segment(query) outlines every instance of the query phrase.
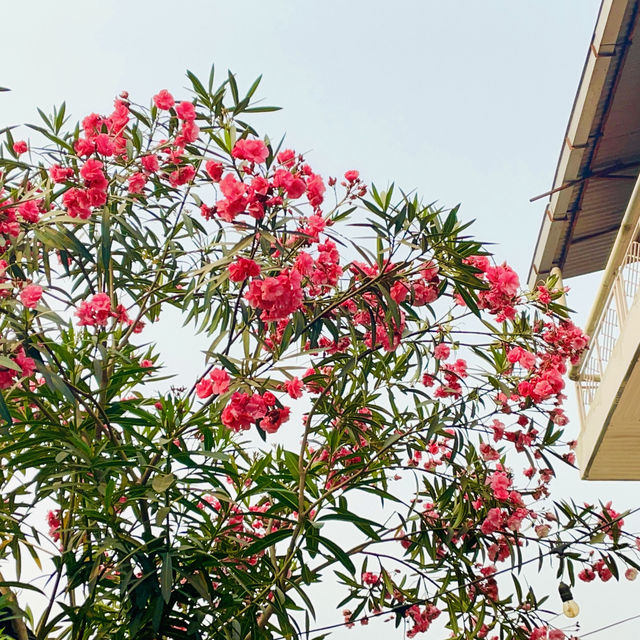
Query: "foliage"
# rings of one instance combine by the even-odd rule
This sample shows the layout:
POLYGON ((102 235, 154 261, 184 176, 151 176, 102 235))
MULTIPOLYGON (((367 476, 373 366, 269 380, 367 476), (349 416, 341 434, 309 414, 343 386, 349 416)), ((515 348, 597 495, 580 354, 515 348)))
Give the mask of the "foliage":
POLYGON ((564 374, 588 340, 567 318, 553 279, 525 293, 509 266, 496 264, 453 210, 443 211, 393 187, 368 189, 354 170, 326 182, 296 153, 260 137, 246 118, 274 109, 253 102, 257 81, 243 98, 233 75, 215 87, 213 69, 206 85, 189 72, 193 99, 178 103, 163 90, 148 108, 120 95, 110 116, 91 115, 69 128, 64 104, 36 126, 29 146, 6 129, 0 181, 0 341, 1 551, 3 565, 17 571, 18 587, 24 553, 52 576, 43 589, 50 601, 37 620, 25 619, 38 638, 294 638, 314 627, 313 585, 331 574, 340 583, 346 624, 391 612, 409 623, 409 637, 445 622, 453 638, 540 638, 547 633, 548 593, 535 594, 516 573, 531 560, 554 563, 560 576, 572 584, 576 568, 605 579, 634 564, 635 540, 623 533, 621 516, 609 506, 583 506, 549 499, 554 464, 573 463, 574 455, 562 440, 564 374), (161 358, 167 343, 191 345, 196 332, 207 343, 203 360, 192 352, 190 371, 167 371, 161 358), (153 332, 151 324, 180 317, 185 326, 153 332), (49 506, 49 537, 42 532, 41 505, 49 506))

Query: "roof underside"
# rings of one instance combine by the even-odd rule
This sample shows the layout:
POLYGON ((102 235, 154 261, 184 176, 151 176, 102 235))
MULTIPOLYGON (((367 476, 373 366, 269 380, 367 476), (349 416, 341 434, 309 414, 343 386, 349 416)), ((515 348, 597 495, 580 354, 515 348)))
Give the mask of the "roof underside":
POLYGON ((563 144, 549 203, 546 208, 530 274, 530 283, 545 277, 553 267, 559 267, 566 278, 604 269, 637 177, 640 171, 640 37, 634 43, 631 37, 638 20, 639 0, 604 0, 598 20, 563 144))

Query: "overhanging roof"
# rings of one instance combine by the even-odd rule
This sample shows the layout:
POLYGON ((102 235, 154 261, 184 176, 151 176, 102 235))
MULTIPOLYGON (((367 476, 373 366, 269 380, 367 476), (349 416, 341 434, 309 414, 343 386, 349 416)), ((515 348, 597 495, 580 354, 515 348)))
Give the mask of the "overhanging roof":
POLYGON ((561 150, 553 185, 540 230, 529 277, 530 286, 547 276, 553 267, 559 267, 566 278, 604 269, 637 177, 640 171, 640 33, 636 33, 636 42, 632 37, 639 18, 640 0, 603 0, 561 150))

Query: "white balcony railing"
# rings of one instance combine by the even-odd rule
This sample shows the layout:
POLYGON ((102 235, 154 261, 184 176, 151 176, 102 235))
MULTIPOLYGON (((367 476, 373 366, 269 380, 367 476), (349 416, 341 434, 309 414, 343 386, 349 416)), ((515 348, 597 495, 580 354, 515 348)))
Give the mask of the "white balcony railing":
POLYGON ((583 425, 606 369, 614 348, 623 328, 630 308, 633 303, 640 286, 640 223, 636 222, 630 241, 620 263, 615 270, 602 310, 593 330, 592 329, 589 348, 580 365, 576 376, 580 415, 583 425))

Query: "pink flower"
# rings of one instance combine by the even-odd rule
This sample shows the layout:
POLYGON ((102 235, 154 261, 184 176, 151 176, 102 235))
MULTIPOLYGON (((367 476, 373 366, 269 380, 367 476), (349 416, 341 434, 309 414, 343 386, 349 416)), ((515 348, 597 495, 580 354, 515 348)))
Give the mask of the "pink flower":
POLYGON ((306 252, 301 251, 297 256, 293 267, 303 275, 309 275, 313 269, 314 261, 311 255, 306 252))
POLYGON ((578 578, 583 581, 586 582, 590 582, 594 580, 596 576, 594 571, 590 568, 585 568, 587 569, 584 569, 578 573, 578 578))
POLYGON ((291 398, 296 399, 302 397, 304 385, 300 379, 295 376, 293 379, 285 381, 284 385, 286 390, 288 394, 291 398))
POLYGON ((63 196, 63 202, 69 216, 73 218, 79 217, 82 219, 88 219, 91 215, 91 210, 88 195, 86 190, 80 189, 74 187, 65 192, 63 196))
POLYGON ((237 215, 244 212, 247 206, 246 189, 245 184, 239 181, 231 174, 227 174, 220 182, 220 188, 225 198, 217 202, 217 213, 224 221, 232 222, 237 215))
POLYGON ((254 260, 246 258, 240 257, 233 263, 228 266, 229 278, 232 282, 241 282, 250 277, 257 277, 260 273, 260 267, 254 260))
POLYGON ((380 581, 380 575, 370 572, 364 572, 362 575, 362 583, 371 586, 376 586, 380 581))
POLYGON ((359 172, 356 170, 349 170, 344 174, 344 178, 349 182, 351 183, 355 182, 360 179, 359 178, 359 172))
POLYGON ((481 525, 481 530, 483 534, 487 535, 494 532, 499 531, 503 526, 503 516, 502 511, 498 508, 493 508, 488 511, 487 516, 481 525))
POLYGON ((317 175, 312 175, 307 182, 307 196, 310 204, 314 207, 318 207, 323 201, 324 193, 326 189, 321 176, 317 175))
POLYGON ((111 304, 110 297, 105 293, 97 293, 89 299, 81 302, 75 314, 79 319, 79 326, 105 326, 111 314, 111 304))
POLYGON ((74 149, 79 157, 82 157, 90 155, 95 151, 95 141, 92 139, 83 138, 79 138, 74 144, 74 149))
POLYGON ((213 182, 219 182, 222 176, 223 172, 223 167, 222 163, 212 160, 208 160, 205 165, 205 170, 206 172, 213 182))
POLYGON ((447 344, 443 343, 439 343, 434 350, 434 358, 441 360, 446 360, 450 355, 450 348, 447 344))
POLYGON ((26 152, 28 149, 27 143, 23 140, 22 140, 14 142, 13 147, 12 147, 14 152, 19 155, 26 152))
POLYGON ((270 410, 266 413, 265 417, 260 420, 259 427, 267 433, 275 433, 284 422, 288 421, 290 413, 290 409, 286 406, 281 408, 275 408, 270 410))
POLYGON ((49 534, 55 542, 60 539, 60 530, 61 526, 60 513, 59 509, 55 511, 50 510, 47 515, 47 522, 49 526, 49 534))
POLYGON ((221 416, 221 420, 224 425, 233 431, 248 430, 254 424, 266 415, 267 409, 263 399, 260 395, 255 393, 251 397, 248 393, 234 392, 229 402, 222 412, 221 416))
POLYGON ((146 176, 141 172, 137 172, 129 176, 128 181, 128 191, 132 194, 141 193, 143 190, 147 180, 146 176))
POLYGON ((301 286, 301 275, 298 271, 283 269, 277 277, 268 277, 262 280, 255 279, 251 281, 245 297, 252 307, 262 309, 261 319, 266 322, 283 320, 288 318, 293 313, 301 308, 303 303, 303 292, 301 286))
POLYGON ((536 362, 536 355, 526 350, 516 346, 507 353, 507 358, 509 362, 514 363, 518 362, 523 367, 529 370, 534 369, 536 362))
POLYGON ((113 141, 109 135, 105 133, 101 133, 95 137, 96 149, 99 154, 109 157, 113 155, 115 150, 115 146, 113 141))
POLYGON ((406 283, 398 279, 391 287, 389 292, 392 299, 398 304, 399 304, 405 301, 409 293, 409 288, 406 283))
POLYGON ((175 101, 172 95, 165 88, 157 94, 153 96, 153 101, 157 108, 163 110, 167 110, 171 109, 175 105, 175 101))
POLYGON ((103 163, 96 159, 88 159, 84 164, 80 170, 80 175, 85 179, 85 185, 89 188, 101 189, 101 190, 105 189, 108 183, 103 170, 103 163))
POLYGON ((20 367, 22 375, 26 377, 32 376, 35 371, 35 363, 33 359, 26 356, 25 352, 23 347, 19 347, 14 356, 14 360, 16 364, 20 367))
POLYGON ((416 280, 411 282, 413 298, 412 303, 415 306, 424 306, 436 300, 439 295, 439 291, 437 285, 432 283, 430 284, 425 284, 425 281, 420 280, 416 280))
POLYGON ((147 359, 143 359, 140 363, 140 367, 145 368, 150 368, 154 366, 154 364, 152 360, 147 359))
POLYGON ((197 383, 195 388, 197 397, 201 399, 205 399, 209 397, 213 394, 212 385, 212 381, 208 378, 203 378, 197 383))
POLYGON ((40 212, 39 209, 39 204, 41 204, 41 201, 29 200, 24 202, 19 205, 18 210, 21 216, 26 222, 35 223, 38 221, 40 212))
POLYGON ((74 170, 69 167, 64 168, 57 164, 53 164, 49 170, 49 174, 54 183, 63 183, 67 180, 72 176, 73 176, 74 170))
POLYGON ((232 156, 239 159, 246 160, 257 163, 263 163, 267 158, 269 154, 268 148, 263 141, 257 139, 251 140, 245 139, 241 139, 236 142, 232 151, 232 156))
POLYGON ((195 168, 191 165, 186 165, 177 169, 170 173, 169 177, 169 181, 171 186, 175 187, 183 185, 188 183, 192 181, 196 174, 195 168))
POLYGON ((277 158, 278 163, 286 167, 290 168, 294 165, 295 161, 295 153, 292 149, 288 149, 282 151, 278 153, 277 158))
POLYGON ((140 161, 144 170, 150 173, 154 173, 158 171, 159 167, 159 164, 157 156, 150 154, 141 157, 140 161))
POLYGON ((229 387, 230 379, 229 374, 223 369, 216 367, 210 372, 209 376, 212 382, 212 392, 219 395, 228 391, 229 387))
POLYGON ((507 474, 501 471, 497 471, 490 477, 489 483, 494 493, 495 498, 499 500, 507 500, 509 496, 507 489, 511 485, 512 481, 507 475, 507 474))
POLYGON ((24 306, 31 309, 35 308, 42 295, 43 291, 42 287, 33 284, 25 285, 20 294, 20 299, 24 306))
POLYGON ((178 146, 182 147, 197 140, 200 130, 193 120, 189 119, 184 122, 179 134, 176 138, 175 143, 178 146))
POLYGON ((182 101, 176 108, 176 112, 179 119, 187 121, 191 121, 195 119, 196 115, 195 108, 192 102, 182 101))
POLYGON ((482 458, 486 461, 492 461, 499 460, 500 456, 499 452, 489 445, 489 444, 481 442, 479 447, 482 458))

